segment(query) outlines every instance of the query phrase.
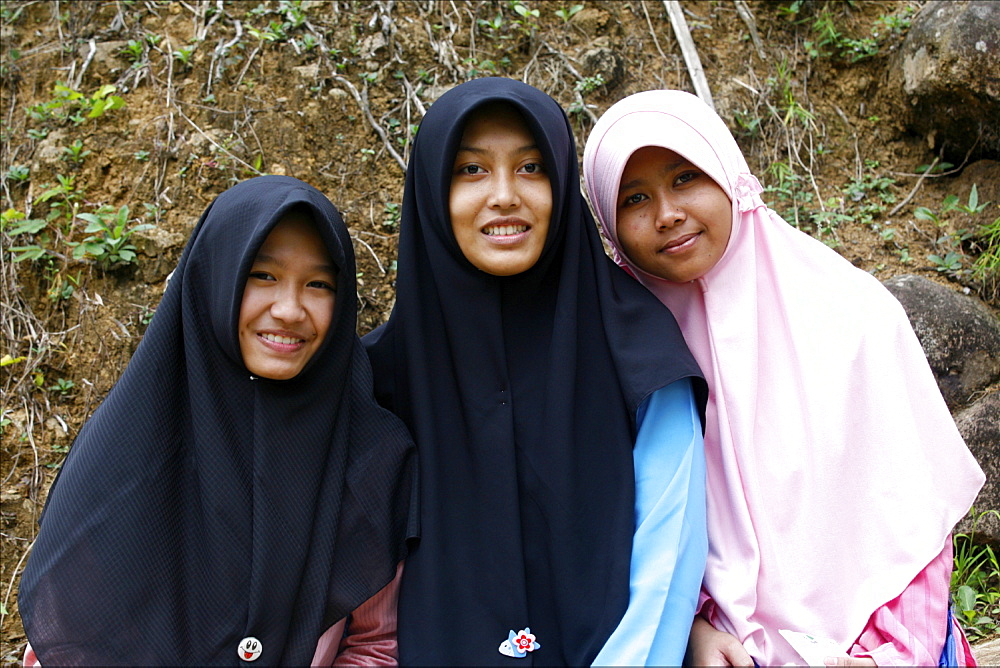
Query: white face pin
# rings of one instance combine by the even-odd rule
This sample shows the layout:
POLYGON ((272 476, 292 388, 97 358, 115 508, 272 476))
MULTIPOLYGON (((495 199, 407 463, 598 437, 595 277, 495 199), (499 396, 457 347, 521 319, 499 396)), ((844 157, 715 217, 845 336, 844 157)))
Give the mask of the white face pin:
POLYGON ((254 637, 246 637, 239 643, 238 650, 238 654, 241 660, 248 662, 252 662, 259 658, 262 652, 262 646, 259 640, 254 637))

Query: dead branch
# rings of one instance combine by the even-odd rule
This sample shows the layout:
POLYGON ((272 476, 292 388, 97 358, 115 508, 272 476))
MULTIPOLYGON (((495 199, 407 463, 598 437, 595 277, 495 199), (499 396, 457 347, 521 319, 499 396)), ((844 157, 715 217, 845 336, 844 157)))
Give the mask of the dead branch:
POLYGON ((745 0, 733 0, 737 12, 747 26, 753 43, 761 60, 766 61, 767 57, 757 30, 755 18, 745 0))
POLYGON ((370 107, 367 101, 367 90, 359 92, 355 86, 348 80, 339 74, 334 74, 333 78, 347 88, 348 92, 352 95, 362 111, 366 119, 370 125, 381 138, 386 149, 395 160, 405 174, 406 168, 406 164, 403 159, 393 147, 387 133, 375 120, 371 112, 370 107))
POLYGON ((207 140, 217 149, 225 154, 257 175, 261 175, 263 173, 253 166, 246 162, 218 143, 209 135, 205 133, 202 129, 181 110, 175 107, 179 115, 200 134, 207 140))
POLYGON ((695 45, 692 38, 682 9, 678 0, 663 0, 673 29, 681 49, 682 55, 688 68, 696 94, 714 110, 715 106, 707 80, 695 45))
POLYGON ((891 217, 897 214, 913 197, 928 174, 930 174, 939 161, 939 157, 936 156, 928 169, 921 174, 914 186, 906 197, 901 201, 889 212, 888 217, 891 217))
POLYGON ((649 30, 651 36, 658 52, 662 59, 666 62, 667 57, 661 47, 652 24, 649 14, 646 7, 645 0, 642 0, 641 5, 649 30))

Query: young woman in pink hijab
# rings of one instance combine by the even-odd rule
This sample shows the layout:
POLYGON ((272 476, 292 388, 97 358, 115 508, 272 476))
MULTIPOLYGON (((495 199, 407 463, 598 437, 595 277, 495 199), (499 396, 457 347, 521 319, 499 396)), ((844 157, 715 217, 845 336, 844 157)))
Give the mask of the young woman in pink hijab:
POLYGON ((762 189, 722 119, 695 96, 679 91, 650 91, 630 96, 611 107, 594 128, 584 152, 584 173, 589 196, 619 263, 671 309, 710 385, 706 433, 709 553, 699 612, 687 654, 694 665, 817 665, 937 665, 939 660, 974 665, 967 643, 949 613, 949 581, 952 564, 951 530, 971 506, 985 478, 954 425, 902 307, 877 280, 783 220, 761 202, 762 189))

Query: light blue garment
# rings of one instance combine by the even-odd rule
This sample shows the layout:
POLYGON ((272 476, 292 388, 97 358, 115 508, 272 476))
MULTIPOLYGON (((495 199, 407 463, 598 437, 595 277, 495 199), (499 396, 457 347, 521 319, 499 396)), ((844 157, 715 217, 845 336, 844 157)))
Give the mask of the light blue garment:
POLYGON ((683 379, 653 393, 640 407, 638 418, 640 426, 634 450, 634 463, 636 483, 636 523, 631 561, 629 606, 619 625, 595 659, 594 665, 661 666, 681 666, 699 595, 708 550, 705 501, 705 462, 701 425, 689 379, 683 379))

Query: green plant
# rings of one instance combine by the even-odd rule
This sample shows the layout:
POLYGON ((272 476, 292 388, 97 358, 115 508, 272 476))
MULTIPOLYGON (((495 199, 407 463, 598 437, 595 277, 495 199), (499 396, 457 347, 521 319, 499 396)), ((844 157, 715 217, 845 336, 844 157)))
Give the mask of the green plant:
POLYGON ((300 42, 301 46, 304 51, 311 51, 318 46, 318 42, 312 34, 308 33, 301 38, 300 42))
POLYGON ((190 68, 191 64, 191 58, 197 46, 196 44, 185 47, 181 47, 172 54, 173 58, 181 64, 184 69, 190 68))
POLYGON ((56 393, 64 397, 68 395, 75 385, 73 381, 60 377, 47 389, 51 392, 56 393))
POLYGON ((472 57, 464 59, 462 63, 469 66, 466 74, 467 78, 471 79, 476 77, 485 72, 493 74, 497 73, 497 65, 493 60, 489 59, 478 60, 472 57))
POLYGON ((64 274, 59 272, 57 267, 50 266, 48 272, 50 279, 49 287, 46 294, 50 301, 56 302, 68 300, 79 286, 81 273, 78 271, 76 277, 68 273, 64 274))
POLYGON ((295 29, 299 28, 306 23, 306 16, 302 4, 302 0, 279 0, 278 12, 285 16, 285 29, 295 29))
POLYGON ((979 203, 977 184, 973 184, 966 204, 962 204, 958 200, 954 208, 971 215, 976 215, 983 211, 991 203, 989 202, 979 203))
POLYGON ((386 202, 384 206, 382 225, 391 228, 397 228, 399 224, 401 215, 401 209, 400 204, 393 202, 386 202))
POLYGON ((145 40, 138 40, 132 39, 127 42, 126 46, 122 49, 122 53, 131 61, 133 67, 138 67, 143 59, 145 54, 145 40))
POLYGON ((285 30, 286 25, 277 21, 271 21, 265 29, 248 28, 248 32, 262 42, 280 42, 287 41, 288 36, 285 30))
POLYGON ((556 10, 555 11, 556 15, 564 21, 562 22, 567 22, 575 15, 585 7, 581 4, 577 4, 568 8, 564 6, 556 10))
POLYGON ((962 262, 963 256, 957 252, 949 251, 942 256, 937 254, 931 254, 927 257, 935 266, 936 271, 943 273, 947 273, 951 275, 959 275, 962 269, 962 262))
POLYGON ((106 268, 117 265, 128 265, 136 260, 135 246, 128 241, 131 235, 139 231, 150 229, 154 226, 148 222, 129 227, 129 207, 124 205, 116 212, 109 207, 101 207, 96 213, 80 213, 79 218, 89 223, 83 232, 89 235, 73 249, 74 258, 92 257, 101 265, 106 268))
POLYGON ((916 168, 916 173, 921 174, 927 172, 932 173, 930 174, 940 173, 954 167, 954 164, 946 162, 937 162, 933 164, 925 164, 921 165, 916 168))
POLYGON ((7 179, 15 183, 22 183, 28 181, 30 177, 30 168, 25 165, 11 165, 8 169, 5 176, 7 179))
POLYGON ((63 159, 78 165, 83 163, 84 159, 91 154, 91 150, 84 150, 82 139, 76 139, 71 145, 63 148, 63 159))
POLYGON ((524 35, 529 35, 538 30, 538 24, 537 19, 541 16, 541 12, 536 9, 529 9, 527 5, 517 0, 511 0, 510 7, 518 17, 513 22, 520 30, 524 35))
POLYGON ((956 194, 948 194, 942 202, 939 214, 928 207, 923 206, 917 207, 914 211, 914 217, 920 220, 925 220, 933 222, 939 227, 945 224, 945 214, 952 211, 961 211, 970 215, 977 215, 987 208, 990 202, 979 203, 977 184, 973 184, 966 202, 964 205, 956 194))
POLYGON ((765 201, 769 207, 778 212, 781 216, 795 227, 800 228, 807 217, 803 209, 812 203, 814 197, 813 193, 806 189, 806 182, 805 178, 796 173, 791 164, 784 161, 774 161, 768 169, 770 185, 764 188, 765 201))
POLYGON ((997 620, 1000 613, 1000 564, 991 546, 976 542, 975 532, 981 519, 989 514, 1000 519, 999 511, 991 510, 976 514, 973 509, 970 514, 975 517, 972 529, 967 533, 956 533, 953 538, 954 558, 954 568, 952 572, 950 587, 957 617, 967 634, 972 639, 992 634, 998 630, 997 620))
POLYGON ((884 213, 887 205, 896 202, 896 197, 892 190, 895 185, 895 180, 890 177, 879 174, 878 170, 880 166, 879 161, 865 160, 866 173, 860 178, 854 179, 844 187, 843 192, 853 204, 849 206, 852 217, 862 224, 872 225, 875 218, 884 213))
MULTIPOLYGON (((25 214, 14 209, 8 209, 0 215, 0 225, 5 233, 12 238, 22 235, 28 235, 32 237, 47 227, 47 221, 43 219, 28 219, 25 214)), ((46 254, 46 249, 36 244, 13 246, 8 249, 13 255, 13 262, 19 262, 26 260, 37 260, 46 254)))
POLYGON ((903 14, 899 15, 892 14, 880 16, 875 22, 874 35, 879 36, 878 30, 881 26, 884 32, 896 37, 902 36, 910 27, 915 9, 913 6, 908 5, 903 9, 903 14))
POLYGON ((601 74, 596 74, 598 75, 582 78, 575 86, 575 90, 584 94, 589 93, 605 85, 606 82, 601 74))
POLYGON ((759 115, 743 110, 735 111, 734 119, 740 130, 740 134, 744 135, 748 138, 752 139, 757 137, 760 132, 761 119, 759 115))
POLYGON ((971 269, 971 276, 982 285, 983 296, 989 299, 997 299, 1000 295, 1000 215, 994 221, 980 228, 974 238, 974 247, 980 252, 971 269))
POLYGON ((504 19, 502 13, 498 11, 497 15, 492 19, 478 19, 477 24, 479 27, 484 28, 494 33, 499 33, 504 24, 504 19))
POLYGON ((124 99, 114 94, 117 89, 114 85, 104 85, 88 96, 62 84, 56 84, 53 89, 53 99, 27 108, 29 117, 36 122, 46 122, 53 120, 62 123, 69 121, 79 125, 89 118, 96 119, 109 111, 125 107, 124 99))

